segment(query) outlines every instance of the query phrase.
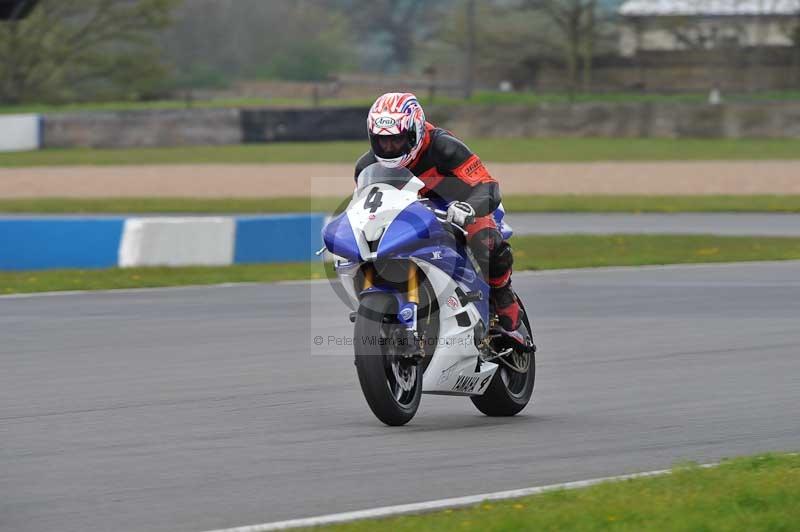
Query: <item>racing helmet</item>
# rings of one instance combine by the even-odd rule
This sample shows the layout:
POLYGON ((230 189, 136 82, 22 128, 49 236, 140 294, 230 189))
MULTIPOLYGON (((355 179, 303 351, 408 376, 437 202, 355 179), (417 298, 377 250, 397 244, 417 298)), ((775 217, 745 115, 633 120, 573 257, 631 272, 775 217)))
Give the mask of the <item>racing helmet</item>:
POLYGON ((368 134, 373 153, 380 164, 387 167, 407 167, 417 156, 422 147, 426 132, 424 112, 415 95, 411 93, 386 93, 378 98, 371 107, 367 118, 368 134))

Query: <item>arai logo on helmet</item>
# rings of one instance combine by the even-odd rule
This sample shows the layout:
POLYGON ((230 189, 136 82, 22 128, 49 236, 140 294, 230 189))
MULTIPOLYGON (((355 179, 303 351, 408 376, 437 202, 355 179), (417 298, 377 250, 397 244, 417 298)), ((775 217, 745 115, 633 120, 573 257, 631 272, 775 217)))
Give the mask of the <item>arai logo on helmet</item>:
POLYGON ((375 126, 382 128, 388 128, 396 126, 396 119, 389 117, 382 116, 375 119, 375 126))

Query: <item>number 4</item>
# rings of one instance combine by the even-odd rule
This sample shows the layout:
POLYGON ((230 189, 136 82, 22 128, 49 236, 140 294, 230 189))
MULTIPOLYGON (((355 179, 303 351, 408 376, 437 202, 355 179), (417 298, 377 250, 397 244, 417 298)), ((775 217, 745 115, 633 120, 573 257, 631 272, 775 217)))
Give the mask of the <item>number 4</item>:
POLYGON ((382 193, 377 186, 371 189, 371 190, 364 204, 364 209, 369 209, 371 213, 375 213, 382 204, 382 193))

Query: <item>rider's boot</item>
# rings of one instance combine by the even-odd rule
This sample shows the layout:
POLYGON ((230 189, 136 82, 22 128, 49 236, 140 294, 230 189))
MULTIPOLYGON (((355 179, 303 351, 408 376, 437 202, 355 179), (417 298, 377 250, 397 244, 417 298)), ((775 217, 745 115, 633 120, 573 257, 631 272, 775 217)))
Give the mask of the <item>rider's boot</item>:
MULTIPOLYGON (((513 260, 513 254, 510 246, 507 242, 502 241, 491 249, 491 261, 488 267, 487 281, 491 288, 490 297, 499 319, 500 326, 507 331, 512 332, 519 328, 522 315, 522 311, 515 295, 511 287, 511 279, 513 260)), ((499 232, 495 238, 500 239, 499 232)))
POLYGON ((523 312, 512 289, 510 281, 500 287, 493 287, 491 290, 491 298, 498 316, 500 326, 507 331, 511 332, 517 330, 520 325, 523 312))

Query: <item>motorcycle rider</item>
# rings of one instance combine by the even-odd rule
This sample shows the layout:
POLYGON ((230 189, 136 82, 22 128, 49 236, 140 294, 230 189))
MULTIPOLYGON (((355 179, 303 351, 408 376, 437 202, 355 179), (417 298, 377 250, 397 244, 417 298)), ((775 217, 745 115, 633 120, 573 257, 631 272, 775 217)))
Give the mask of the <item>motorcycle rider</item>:
POLYGON ((508 331, 515 331, 520 325, 521 309, 511 287, 513 256, 511 246, 502 238, 492 214, 500 203, 501 197, 498 183, 490 174, 477 155, 451 133, 426 121, 424 112, 416 97, 410 93, 386 93, 376 100, 369 111, 367 123, 371 149, 357 160, 355 171, 356 179, 364 168, 377 162, 386 167, 406 167, 426 185, 420 192, 422 196, 447 204, 447 219, 464 228, 467 233, 467 241, 491 289, 491 297, 501 326, 508 331))

